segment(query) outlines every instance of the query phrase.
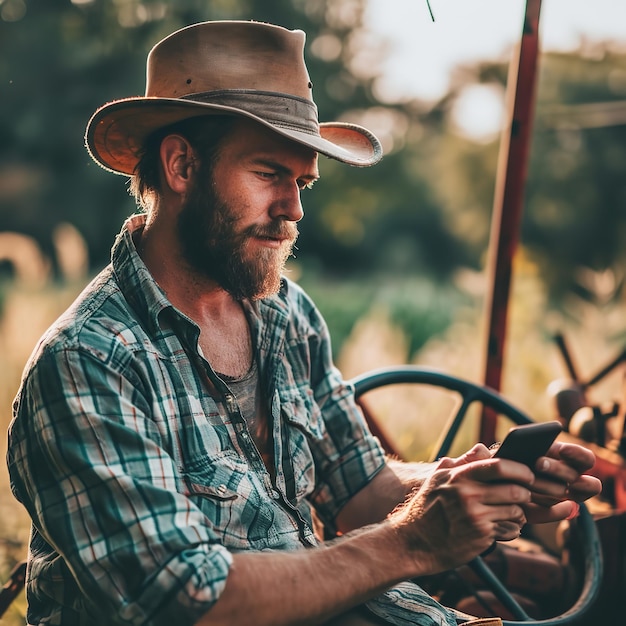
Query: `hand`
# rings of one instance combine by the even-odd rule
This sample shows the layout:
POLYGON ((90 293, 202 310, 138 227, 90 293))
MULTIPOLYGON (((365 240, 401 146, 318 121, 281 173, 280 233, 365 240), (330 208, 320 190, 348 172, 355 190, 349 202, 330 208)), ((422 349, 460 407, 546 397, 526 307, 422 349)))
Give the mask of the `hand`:
POLYGON ((445 458, 438 463, 434 472, 410 497, 405 504, 392 513, 389 519, 393 523, 409 551, 413 553, 417 562, 430 573, 440 572, 467 562, 490 547, 495 539, 512 539, 518 536, 521 528, 526 522, 524 507, 531 499, 530 486, 535 478, 529 467, 504 459, 492 459, 488 448, 479 444, 463 456, 455 459, 445 458))
POLYGON ((469 450, 460 456, 458 457, 442 457, 438 462, 437 467, 457 467, 475 461, 483 459, 488 459, 492 457, 492 451, 483 444, 481 443, 477 443, 469 450))
MULTIPOLYGON (((478 460, 491 458, 494 454, 494 450, 486 447, 483 443, 477 443, 469 450, 460 456, 455 458, 443 457, 440 461, 440 466, 451 467, 455 467, 478 460)), ((496 526, 496 532, 495 541, 510 541, 519 537, 523 523, 521 524, 515 521, 501 521, 496 526)), ((528 503, 522 507, 525 510, 532 505, 528 503)))
POLYGON ((533 488, 532 504, 525 507, 526 515, 530 523, 541 523, 562 520, 574 515, 578 510, 577 504, 599 494, 603 488, 600 479, 584 473, 591 469, 595 462, 595 456, 589 449, 577 444, 561 442, 554 442, 546 456, 539 459, 535 467, 536 479, 533 488))

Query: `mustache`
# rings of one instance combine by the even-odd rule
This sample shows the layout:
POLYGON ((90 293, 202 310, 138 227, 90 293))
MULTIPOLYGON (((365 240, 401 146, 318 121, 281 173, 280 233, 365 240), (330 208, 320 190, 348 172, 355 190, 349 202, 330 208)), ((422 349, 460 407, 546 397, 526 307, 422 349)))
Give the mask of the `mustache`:
POLYGON ((242 234, 247 237, 273 238, 280 239, 285 239, 295 241, 299 235, 299 231, 296 223, 281 220, 265 225, 252 225, 245 229, 245 230, 242 234))

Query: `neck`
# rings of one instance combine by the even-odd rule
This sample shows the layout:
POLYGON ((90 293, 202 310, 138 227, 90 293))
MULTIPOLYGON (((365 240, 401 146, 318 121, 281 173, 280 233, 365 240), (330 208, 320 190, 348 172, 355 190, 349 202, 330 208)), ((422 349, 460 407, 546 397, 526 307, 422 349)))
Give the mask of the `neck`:
POLYGON ((248 322, 241 303, 236 300, 216 282, 193 271, 182 257, 174 228, 161 229, 147 223, 142 234, 136 242, 138 252, 153 277, 166 294, 171 303, 196 323, 200 329, 199 348, 204 356, 215 370, 232 377, 239 378, 247 372, 251 364, 252 356, 252 346, 248 322))
POLYGON ((223 289, 217 282, 206 276, 201 274, 191 267, 184 257, 176 233, 175 225, 148 218, 142 233, 138 237, 135 243, 139 254, 154 279, 165 292, 171 303, 197 322, 205 317, 218 318, 223 314, 229 314, 234 306, 239 307, 230 294, 223 289))

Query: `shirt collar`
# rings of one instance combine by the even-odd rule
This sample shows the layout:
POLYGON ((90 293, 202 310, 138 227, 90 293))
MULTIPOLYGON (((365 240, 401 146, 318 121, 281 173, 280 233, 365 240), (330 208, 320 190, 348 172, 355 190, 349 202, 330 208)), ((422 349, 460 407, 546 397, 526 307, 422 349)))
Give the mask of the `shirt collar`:
POLYGON ((173 306, 152 276, 137 251, 136 242, 140 239, 146 220, 146 214, 135 214, 127 219, 113 245, 111 258, 113 270, 123 295, 142 320, 156 333, 160 330, 159 318, 164 310, 174 310, 173 306))
MULTIPOLYGON (((112 267, 120 288, 126 299, 140 317, 154 333, 161 331, 159 319, 165 311, 169 311, 178 318, 183 318, 198 328, 195 324, 174 307, 153 277, 139 255, 136 245, 140 238, 148 216, 144 213, 138 213, 127 219, 115 241, 112 250, 112 267)), ((261 320, 267 316, 269 311, 274 311, 270 316, 287 317, 289 309, 288 300, 289 281, 283 278, 278 294, 262 300, 253 302, 245 301, 244 306, 250 315, 262 326, 261 320)))

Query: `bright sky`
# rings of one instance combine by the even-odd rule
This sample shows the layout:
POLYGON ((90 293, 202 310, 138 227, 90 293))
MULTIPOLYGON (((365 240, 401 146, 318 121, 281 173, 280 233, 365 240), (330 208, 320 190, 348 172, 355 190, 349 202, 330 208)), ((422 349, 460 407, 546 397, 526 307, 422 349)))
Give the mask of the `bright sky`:
MULTIPOLYGON (((385 67, 389 89, 429 99, 437 98, 446 92, 450 71, 456 64, 492 58, 509 58, 508 53, 512 44, 520 39, 525 0, 429 0, 436 22, 431 20, 426 0, 369 0, 369 8, 366 20, 371 29, 383 35, 392 42, 392 55, 385 67)), ((622 0, 543 0, 541 8, 540 31, 542 49, 576 49, 581 38, 619 40, 626 45, 626 2, 622 0)))

